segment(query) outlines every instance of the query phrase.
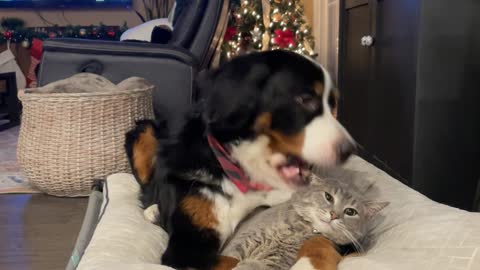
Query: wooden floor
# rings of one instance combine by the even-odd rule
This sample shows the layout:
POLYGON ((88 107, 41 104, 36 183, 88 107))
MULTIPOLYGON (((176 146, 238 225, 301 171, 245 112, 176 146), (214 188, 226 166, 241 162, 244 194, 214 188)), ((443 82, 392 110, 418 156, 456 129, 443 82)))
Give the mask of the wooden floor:
POLYGON ((0 195, 0 270, 50 270, 65 269, 81 225, 87 202, 87 198, 60 198, 37 194, 29 195, 0 195))

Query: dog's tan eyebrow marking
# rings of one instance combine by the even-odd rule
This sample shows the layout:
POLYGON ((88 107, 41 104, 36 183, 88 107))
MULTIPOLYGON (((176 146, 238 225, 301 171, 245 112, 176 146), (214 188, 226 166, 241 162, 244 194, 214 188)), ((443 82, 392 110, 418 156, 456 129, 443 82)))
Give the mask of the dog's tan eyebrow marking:
POLYGON ((315 81, 313 87, 318 96, 323 96, 324 90, 325 90, 324 83, 319 81, 315 81))
POLYGON ((301 156, 305 138, 305 131, 303 130, 295 134, 291 135, 286 135, 276 131, 271 131, 266 134, 271 138, 270 147, 274 152, 278 152, 288 154, 292 154, 297 156, 301 156))
POLYGON ((185 214, 186 214, 190 217, 192 224, 200 228, 207 229, 217 229, 219 222, 214 212, 214 203, 206 198, 198 195, 191 195, 184 198, 181 203, 181 208, 185 214))
POLYGON ((271 113, 267 112, 264 112, 257 117, 254 124, 254 131, 258 133, 265 133, 269 131, 271 126, 272 118, 272 117, 271 113))
POLYGON ((286 135, 280 132, 271 129, 271 125, 272 117, 271 113, 266 112, 259 115, 256 120, 254 126, 254 130, 258 133, 267 135, 270 139, 270 147, 274 152, 278 152, 286 154, 291 154, 301 156, 305 137, 305 131, 303 130, 295 134, 290 135, 286 135))
POLYGON ((133 146, 133 166, 141 184, 147 184, 152 173, 154 165, 157 146, 157 140, 154 134, 153 127, 149 126, 140 134, 138 138, 135 142, 133 146))

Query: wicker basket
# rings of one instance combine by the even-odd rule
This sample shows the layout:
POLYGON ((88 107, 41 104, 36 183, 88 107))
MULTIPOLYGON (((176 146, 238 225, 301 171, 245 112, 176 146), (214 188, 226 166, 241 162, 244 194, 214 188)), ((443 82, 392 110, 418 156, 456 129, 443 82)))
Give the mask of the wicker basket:
POLYGON ((144 89, 128 90, 121 90, 113 92, 67 93, 31 93, 19 95, 23 105, 23 112, 17 154, 19 163, 24 174, 30 182, 40 190, 50 195, 72 197, 89 195, 93 179, 103 178, 113 173, 124 172, 129 172, 130 168, 124 150, 125 133, 132 128, 137 120, 144 119, 153 119, 152 96, 153 86, 144 89))

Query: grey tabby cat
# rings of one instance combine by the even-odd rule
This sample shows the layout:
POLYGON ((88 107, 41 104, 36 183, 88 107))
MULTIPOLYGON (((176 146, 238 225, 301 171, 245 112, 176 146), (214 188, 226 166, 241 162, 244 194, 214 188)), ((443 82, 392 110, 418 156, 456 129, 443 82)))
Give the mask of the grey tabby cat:
POLYGON ((375 202, 367 200, 364 194, 365 190, 361 192, 352 186, 348 186, 344 183, 333 179, 323 179, 313 175, 312 183, 309 187, 294 194, 291 200, 285 203, 266 210, 254 216, 241 226, 232 240, 228 243, 221 255, 240 261, 234 269, 242 270, 265 269, 290 269, 296 262, 299 249, 305 241, 316 236, 322 235, 338 245, 353 244, 357 251, 362 251, 361 242, 368 232, 370 222, 374 216, 387 206, 388 202, 375 202))

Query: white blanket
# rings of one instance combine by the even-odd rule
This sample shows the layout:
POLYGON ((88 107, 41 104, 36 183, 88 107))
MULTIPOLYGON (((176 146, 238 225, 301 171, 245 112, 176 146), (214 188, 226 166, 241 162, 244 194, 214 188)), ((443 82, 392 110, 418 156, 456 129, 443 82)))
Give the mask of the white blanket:
POLYGON ((167 270, 172 268, 159 265, 161 255, 165 249, 168 236, 160 227, 146 221, 143 216, 143 211, 140 206, 139 195, 140 187, 132 175, 124 173, 109 176, 107 179, 107 184, 104 188, 104 210, 100 211, 101 218, 99 223, 96 228, 91 240, 77 268, 79 270, 167 270))
MULTIPOLYGON (((372 232, 372 244, 364 256, 347 258, 341 262, 339 270, 429 270, 442 270, 457 269, 480 270, 480 214, 459 210, 434 202, 384 173, 359 157, 352 157, 344 167, 355 171, 368 181, 373 181, 379 189, 379 199, 392 203, 382 212, 385 217, 372 232)), ((145 221, 138 198, 139 186, 130 174, 117 174, 109 177, 105 196, 109 196, 108 204, 78 268, 82 270, 123 270, 142 269, 162 270, 171 268, 159 265, 160 257, 166 246, 167 236, 160 228, 145 221)))

